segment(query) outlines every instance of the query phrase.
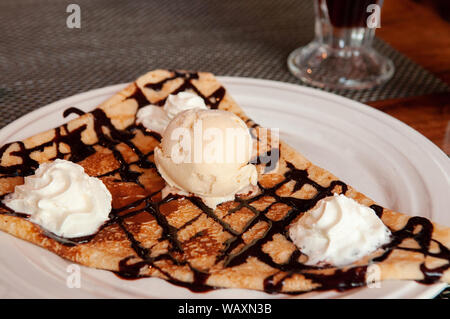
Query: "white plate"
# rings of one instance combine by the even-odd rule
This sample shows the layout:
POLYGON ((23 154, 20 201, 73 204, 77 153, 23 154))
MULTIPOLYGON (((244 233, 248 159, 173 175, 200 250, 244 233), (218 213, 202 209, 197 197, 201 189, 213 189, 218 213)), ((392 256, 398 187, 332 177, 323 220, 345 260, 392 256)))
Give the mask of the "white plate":
MULTIPOLYGON (((384 206, 413 215, 424 216, 444 225, 450 225, 450 214, 446 214, 450 205, 450 162, 446 155, 427 139, 403 123, 377 110, 345 98, 321 91, 290 84, 246 78, 220 77, 219 79, 248 114, 258 123, 266 127, 280 128, 281 137, 315 163, 329 170, 346 182, 384 206)), ((0 232, 0 297, 55 297, 59 298, 132 297, 177 298, 409 298, 430 298, 437 294, 446 284, 437 284, 428 286, 409 281, 383 282, 379 288, 360 288, 341 293, 334 291, 309 293, 298 296, 272 295, 255 291, 236 289, 224 289, 198 294, 159 279, 151 278, 132 281, 119 279, 112 272, 80 267, 81 288, 68 288, 66 282, 71 273, 68 268, 69 262, 48 251, 0 232)), ((120 84, 83 93, 51 104, 26 115, 0 130, 0 145, 13 140, 19 140, 68 121, 62 117, 62 111, 71 105, 89 111, 126 85, 120 84)))

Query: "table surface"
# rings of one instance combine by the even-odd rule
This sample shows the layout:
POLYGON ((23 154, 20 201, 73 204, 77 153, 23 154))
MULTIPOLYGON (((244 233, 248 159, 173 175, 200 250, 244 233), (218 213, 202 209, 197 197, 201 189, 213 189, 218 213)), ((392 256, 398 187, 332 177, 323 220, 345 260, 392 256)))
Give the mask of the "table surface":
MULTIPOLYGON (((377 35, 396 49, 450 85, 450 23, 443 19, 429 1, 397 0, 385 0, 381 16, 381 28, 377 30, 377 35)), ((450 93, 431 95, 371 102, 368 104, 389 114, 409 125, 424 135, 450 156, 450 93)))

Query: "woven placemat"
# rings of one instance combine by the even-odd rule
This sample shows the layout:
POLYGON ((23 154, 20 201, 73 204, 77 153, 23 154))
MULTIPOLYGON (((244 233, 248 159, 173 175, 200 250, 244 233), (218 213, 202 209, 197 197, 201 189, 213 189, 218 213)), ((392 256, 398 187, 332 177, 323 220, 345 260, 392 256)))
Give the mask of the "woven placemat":
MULTIPOLYGON (((70 29, 66 26, 67 6, 75 1, 45 0, 1 0, 0 5, 0 75, 0 89, 1 127, 29 111, 59 99, 91 89, 134 80, 138 76, 154 68, 177 68, 209 71, 215 74, 261 78, 301 84, 299 80, 291 75, 286 66, 286 58, 292 50, 309 42, 313 36, 314 18, 312 1, 291 0, 269 1, 258 0, 236 1, 191 0, 151 1, 75 0, 81 10, 81 29, 70 29)), ((395 62, 396 74, 390 82, 376 89, 360 91, 332 91, 345 96, 363 102, 441 92, 450 90, 447 85, 378 38, 375 42, 376 48, 395 62)))

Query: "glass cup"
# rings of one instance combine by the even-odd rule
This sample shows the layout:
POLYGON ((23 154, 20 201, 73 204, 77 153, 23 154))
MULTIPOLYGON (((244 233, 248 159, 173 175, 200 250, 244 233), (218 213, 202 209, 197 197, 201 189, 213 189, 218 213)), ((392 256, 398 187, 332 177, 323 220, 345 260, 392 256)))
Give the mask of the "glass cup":
POLYGON ((315 39, 310 43, 293 51, 289 56, 287 61, 289 70, 297 77, 306 83, 322 88, 339 89, 367 89, 382 84, 391 78, 394 72, 394 67, 392 61, 376 52, 372 47, 375 30, 379 25, 379 16, 382 0, 315 0, 315 39))

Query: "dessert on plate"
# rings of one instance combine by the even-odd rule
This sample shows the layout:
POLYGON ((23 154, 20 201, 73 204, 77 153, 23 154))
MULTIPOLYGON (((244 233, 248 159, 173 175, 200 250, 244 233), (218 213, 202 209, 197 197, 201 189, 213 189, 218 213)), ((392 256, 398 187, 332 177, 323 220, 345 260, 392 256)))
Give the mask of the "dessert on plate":
POLYGON ((450 282, 450 228, 438 225, 423 217, 413 217, 384 208, 325 170, 314 165, 299 153, 278 139, 272 130, 266 130, 250 120, 211 73, 156 70, 144 75, 90 112, 85 113, 75 108, 66 109, 64 116, 75 113, 78 117, 59 127, 0 147, 0 229, 51 251, 66 259, 88 266, 112 271, 125 278, 158 277, 196 291, 229 287, 262 290, 267 292, 298 293, 312 290, 345 289, 366 285, 372 281, 396 279, 415 280, 425 283, 450 282), (233 139, 225 139, 231 131, 233 139))

